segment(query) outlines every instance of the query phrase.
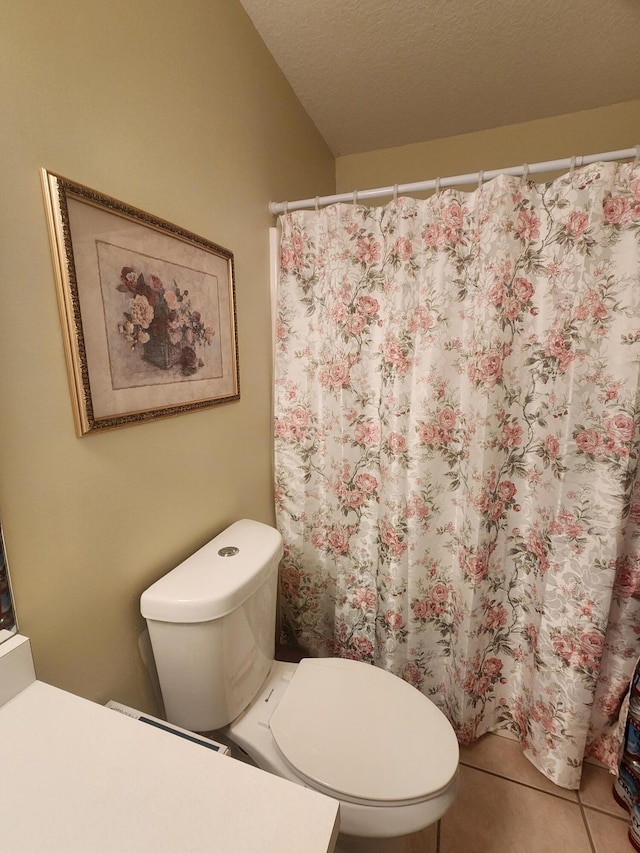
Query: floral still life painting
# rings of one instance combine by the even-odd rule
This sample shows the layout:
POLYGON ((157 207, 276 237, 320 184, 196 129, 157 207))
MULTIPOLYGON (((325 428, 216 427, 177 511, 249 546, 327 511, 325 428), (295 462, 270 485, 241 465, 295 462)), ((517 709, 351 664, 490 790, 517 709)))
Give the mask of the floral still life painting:
POLYGON ((76 435, 158 419, 239 399, 239 387, 233 254, 206 239, 83 186, 42 170, 42 175, 73 408, 76 435))
POLYGON ((188 290, 181 291, 175 281, 167 288, 159 277, 151 274, 146 282, 144 275, 131 267, 123 267, 117 290, 131 296, 129 310, 124 312, 124 322, 118 325, 118 330, 133 350, 142 349, 142 357, 147 361, 165 370, 179 363, 183 375, 192 375, 205 364, 196 354, 196 346, 210 346, 215 333, 213 329, 204 325, 200 312, 192 309, 188 290))
POLYGON ((222 373, 219 291, 217 277, 194 266, 186 266, 133 250, 127 246, 100 240, 95 243, 109 359, 111 387, 119 389, 219 378, 222 373))

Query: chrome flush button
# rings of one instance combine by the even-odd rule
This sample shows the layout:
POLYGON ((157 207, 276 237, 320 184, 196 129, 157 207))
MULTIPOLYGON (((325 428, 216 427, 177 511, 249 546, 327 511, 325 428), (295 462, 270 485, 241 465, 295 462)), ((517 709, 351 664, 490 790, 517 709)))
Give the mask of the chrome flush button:
POLYGON ((218 550, 218 555, 222 557, 231 557, 237 555, 239 552, 239 548, 235 546, 227 546, 222 548, 218 550))

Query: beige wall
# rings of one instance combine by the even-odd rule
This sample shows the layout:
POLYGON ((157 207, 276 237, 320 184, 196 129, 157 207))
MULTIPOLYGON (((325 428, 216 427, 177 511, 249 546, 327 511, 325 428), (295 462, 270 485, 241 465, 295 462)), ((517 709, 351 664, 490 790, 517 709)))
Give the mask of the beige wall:
MULTIPOLYGON (((340 157, 336 160, 336 176, 337 192, 386 186, 474 172, 530 163, 632 147, 640 143, 640 100, 621 104, 411 145, 340 157)), ((535 176, 540 181, 545 176, 535 176)), ((385 203, 383 199, 373 203, 385 203)))
POLYGON ((334 160, 235 0, 5 0, 0 15, 1 190, 0 195, 0 359, 0 505, 21 630, 32 640, 38 678, 100 702, 113 698, 153 712, 154 706, 137 650, 139 594, 145 587, 233 520, 243 516, 272 522, 268 228, 268 201, 334 192, 334 160), (41 166, 173 222, 226 247, 235 254, 241 386, 241 402, 101 434, 75 437, 39 176, 41 166))

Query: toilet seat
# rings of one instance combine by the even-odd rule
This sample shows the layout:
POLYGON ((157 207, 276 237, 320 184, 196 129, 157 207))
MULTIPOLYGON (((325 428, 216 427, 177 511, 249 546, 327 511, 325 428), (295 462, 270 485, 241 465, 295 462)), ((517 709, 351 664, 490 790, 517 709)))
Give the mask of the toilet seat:
POLYGON ((401 679, 383 670, 358 661, 320 658, 302 660, 296 669, 285 692, 270 717, 269 726, 274 740, 283 757, 297 775, 315 789, 345 801, 363 805, 398 806, 415 804, 436 796, 451 784, 456 774, 459 754, 457 740, 449 721, 429 699, 401 679), (346 708, 357 709, 357 713, 345 713, 346 708))

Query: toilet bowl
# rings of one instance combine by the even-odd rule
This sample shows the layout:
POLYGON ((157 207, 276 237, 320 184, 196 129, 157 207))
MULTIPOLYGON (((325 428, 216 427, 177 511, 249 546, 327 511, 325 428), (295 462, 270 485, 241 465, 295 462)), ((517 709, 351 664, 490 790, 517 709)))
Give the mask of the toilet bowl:
POLYGON ((303 659, 299 665, 275 661, 263 688, 248 708, 225 729, 230 740, 242 748, 261 768, 340 800, 341 832, 360 837, 391 837, 416 832, 438 820, 456 798, 458 744, 450 724, 436 706, 401 679, 367 664, 349 659, 303 659))
POLYGON ((233 525, 142 594, 141 613, 146 617, 168 721, 198 732, 222 731, 232 743, 241 748, 259 768, 339 800, 341 833, 362 838, 388 838, 416 832, 437 821, 454 801, 457 785, 458 743, 449 721, 428 698, 396 676, 361 661, 309 657, 298 664, 274 661, 277 568, 282 551, 281 537, 273 528, 246 519, 233 525))

